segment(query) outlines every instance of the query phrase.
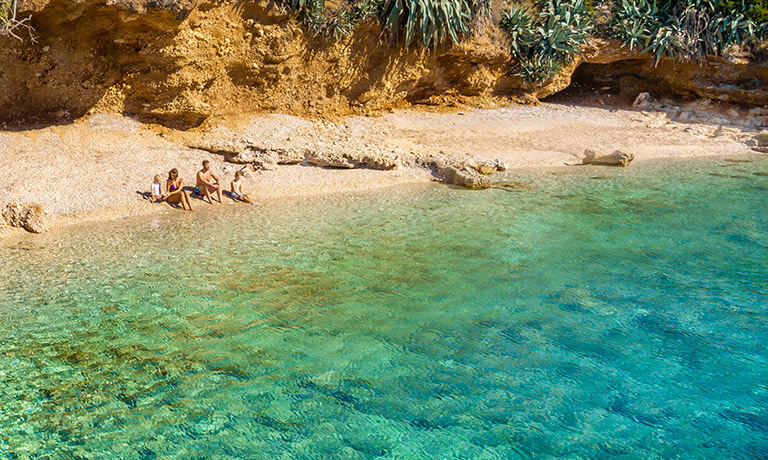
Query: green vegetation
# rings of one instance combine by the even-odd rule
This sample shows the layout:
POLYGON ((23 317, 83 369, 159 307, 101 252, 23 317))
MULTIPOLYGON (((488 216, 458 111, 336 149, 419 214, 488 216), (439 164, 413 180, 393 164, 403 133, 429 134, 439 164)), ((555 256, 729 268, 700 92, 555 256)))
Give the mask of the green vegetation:
POLYGON ((664 57, 679 60, 697 60, 709 55, 720 55, 733 46, 741 46, 757 41, 762 34, 761 29, 755 22, 747 18, 737 9, 727 9, 724 4, 710 0, 687 0, 679 2, 658 2, 651 0, 623 0, 614 7, 612 19, 607 30, 608 35, 623 40, 628 47, 635 49, 641 49, 651 52, 657 62, 664 57))
POLYGON ((747 18, 759 23, 764 23, 768 22, 768 0, 726 0, 722 2, 724 10, 733 13, 743 13, 747 18))
POLYGON ((593 27, 583 0, 543 0, 538 3, 539 12, 536 14, 522 6, 512 5, 509 11, 504 13, 499 26, 506 32, 510 42, 512 54, 518 61, 517 74, 527 80, 534 82, 548 79, 580 53, 580 48, 588 42, 593 27))
POLYGON ((21 20, 17 20, 17 4, 16 0, 0 0, 0 36, 10 36, 18 39, 22 39, 15 33, 22 29, 27 29, 31 37, 32 28, 26 23, 30 20, 30 16, 21 20))
POLYGON ((345 0, 337 10, 333 11, 325 7, 324 0, 280 0, 278 5, 296 15, 311 31, 317 35, 338 39, 351 34, 361 22, 377 19, 381 26, 382 32, 394 42, 408 47, 418 45, 435 50, 439 45, 457 43, 487 23, 491 13, 491 0, 345 0))
POLYGON ((394 40, 408 46, 419 43, 426 48, 434 48, 445 42, 456 43, 467 34, 471 21, 470 4, 465 0, 385 0, 385 5, 381 15, 382 27, 386 34, 394 40))
POLYGON ((602 2, 577 0, 537 0, 532 9, 513 3, 500 19, 500 26, 509 39, 512 54, 517 60, 517 74, 532 83, 549 79, 572 60, 592 35, 621 39, 629 48, 650 52, 657 63, 664 58, 687 61, 721 55, 731 48, 755 44, 763 40, 767 32, 768 0, 606 0, 602 2), (611 13, 607 19, 595 17, 602 7, 611 13), (594 25, 601 21, 599 28, 594 25))

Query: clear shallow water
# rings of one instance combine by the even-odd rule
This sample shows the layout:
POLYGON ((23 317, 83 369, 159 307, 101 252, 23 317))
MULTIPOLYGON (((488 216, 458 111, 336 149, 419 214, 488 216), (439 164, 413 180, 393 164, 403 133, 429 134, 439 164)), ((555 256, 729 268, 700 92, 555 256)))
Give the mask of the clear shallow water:
POLYGON ((748 164, 709 159, 692 163, 636 164, 627 169, 574 168, 512 175, 531 186, 512 193, 500 190, 473 192, 432 185, 247 208, 92 225, 22 241, 0 253, 0 457, 237 458, 479 458, 604 457, 766 458, 768 447, 768 158, 754 156, 748 164))

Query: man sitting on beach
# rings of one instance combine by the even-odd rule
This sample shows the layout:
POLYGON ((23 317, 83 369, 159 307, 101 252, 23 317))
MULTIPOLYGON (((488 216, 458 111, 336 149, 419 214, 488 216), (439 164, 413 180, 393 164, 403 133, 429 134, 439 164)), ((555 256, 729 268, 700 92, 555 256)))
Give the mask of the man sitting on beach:
POLYGON ((222 203, 222 192, 219 177, 212 171, 209 160, 204 160, 202 163, 202 169, 196 174, 196 185, 194 191, 195 195, 207 198, 209 203, 212 204, 210 193, 216 191, 219 203, 222 203))

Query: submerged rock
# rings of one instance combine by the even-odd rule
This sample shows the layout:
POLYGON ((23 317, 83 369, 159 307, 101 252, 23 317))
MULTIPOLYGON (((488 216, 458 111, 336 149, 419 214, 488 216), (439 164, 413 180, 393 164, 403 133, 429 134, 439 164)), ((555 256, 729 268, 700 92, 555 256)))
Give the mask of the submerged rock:
POLYGON ((511 192, 515 192, 531 190, 534 188, 530 183, 515 181, 502 181, 498 182, 494 182, 490 188, 499 189, 511 192))
POLYGON ((584 154, 583 163, 585 165, 590 164, 594 165, 617 166, 625 167, 634 159, 634 155, 617 150, 608 155, 597 155, 595 151, 591 150, 585 150, 584 154))

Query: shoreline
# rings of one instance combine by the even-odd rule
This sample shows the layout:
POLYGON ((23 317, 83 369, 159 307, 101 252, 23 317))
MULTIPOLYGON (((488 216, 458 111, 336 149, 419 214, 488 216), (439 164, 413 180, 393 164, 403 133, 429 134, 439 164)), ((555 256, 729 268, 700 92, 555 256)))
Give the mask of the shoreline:
MULTIPOLYGON (((617 149, 635 154, 635 162, 755 154, 745 142, 756 135, 756 130, 725 126, 673 122, 656 112, 550 104, 446 113, 439 113, 410 109, 375 117, 350 117, 339 123, 280 115, 252 115, 219 120, 198 130, 181 132, 141 124, 119 115, 97 114, 73 124, 28 131, 0 133, 0 206, 15 201, 42 203, 54 217, 51 231, 87 222, 117 220, 129 217, 177 212, 167 204, 152 205, 139 194, 148 190, 153 175, 177 166, 188 187, 202 159, 210 159, 226 190, 239 165, 224 162, 223 156, 187 146, 206 142, 225 143, 245 142, 269 148, 318 148, 328 150, 439 154, 458 159, 471 158, 502 161, 509 171, 555 167, 578 163, 585 148, 607 153, 617 149)), ((366 169, 333 169, 307 165, 283 165, 274 170, 252 172, 244 187, 258 202, 380 189, 411 183, 423 183, 435 180, 428 170, 405 167, 389 171, 366 169)), ((23 229, 9 228, 0 240, 27 233, 23 229)), ((211 206, 199 199, 192 200, 196 210, 211 206)), ((236 205, 225 193, 224 206, 236 205)))

